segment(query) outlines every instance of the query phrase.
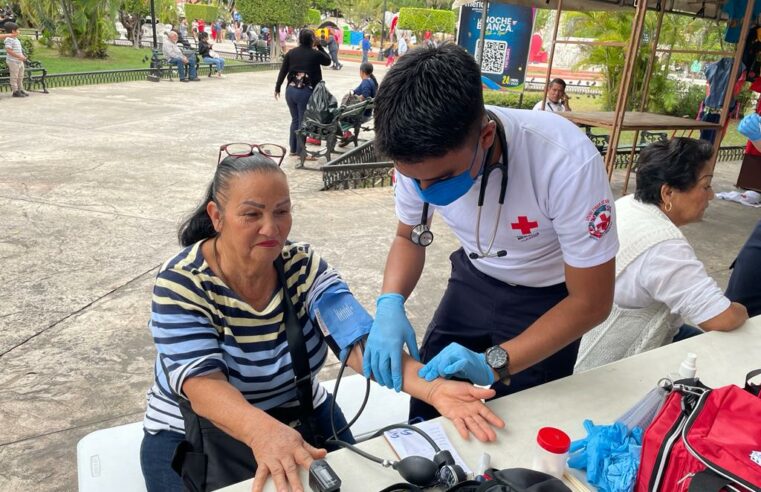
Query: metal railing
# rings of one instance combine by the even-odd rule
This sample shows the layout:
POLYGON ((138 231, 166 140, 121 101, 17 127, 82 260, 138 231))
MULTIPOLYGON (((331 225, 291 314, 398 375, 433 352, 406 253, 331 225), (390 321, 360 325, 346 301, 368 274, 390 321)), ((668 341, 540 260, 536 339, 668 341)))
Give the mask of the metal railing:
MULTIPOLYGON (((151 72, 150 68, 130 69, 84 72, 48 74, 46 78, 47 87, 66 87, 97 84, 137 81, 144 81, 151 72)), ((225 66, 225 73, 253 72, 279 69, 280 63, 245 63, 225 66)), ((169 79, 169 72, 173 67, 160 68, 161 79, 169 79)), ((0 85, 0 92, 10 91, 9 85, 0 85)))
MULTIPOLYGON (((368 141, 328 163, 321 168, 323 175, 323 191, 366 188, 381 187, 393 185, 393 163, 377 155, 372 141, 368 141)), ((719 149, 718 161, 722 162, 739 160, 743 158, 745 146, 727 146, 719 149)), ((616 160, 616 168, 625 168, 628 161, 630 150, 618 154, 616 160)), ((639 154, 639 149, 635 149, 635 154, 639 154)))

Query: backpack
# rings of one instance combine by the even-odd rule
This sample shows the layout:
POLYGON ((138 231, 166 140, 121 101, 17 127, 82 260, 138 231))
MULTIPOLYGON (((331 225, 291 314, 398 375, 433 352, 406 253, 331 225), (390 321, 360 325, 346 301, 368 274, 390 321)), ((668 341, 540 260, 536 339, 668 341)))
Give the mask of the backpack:
POLYGON ((761 400, 758 386, 749 383, 750 379, 761 374, 761 369, 747 374, 745 389, 732 385, 714 389, 707 388, 694 380, 678 381, 660 411, 644 434, 640 466, 634 492, 692 492, 732 490, 739 491, 761 491, 761 400))

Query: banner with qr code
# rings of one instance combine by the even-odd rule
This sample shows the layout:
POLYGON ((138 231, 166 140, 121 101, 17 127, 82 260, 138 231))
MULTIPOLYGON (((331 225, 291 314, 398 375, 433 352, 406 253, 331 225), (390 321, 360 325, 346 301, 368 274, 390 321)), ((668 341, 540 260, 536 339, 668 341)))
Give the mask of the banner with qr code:
MULTIPOLYGON (((486 22, 482 69, 482 82, 487 88, 499 90, 521 90, 523 85, 533 24, 533 15, 530 7, 490 2, 486 22)), ((483 5, 483 1, 475 1, 461 6, 458 27, 458 44, 477 57, 480 38, 483 5)))

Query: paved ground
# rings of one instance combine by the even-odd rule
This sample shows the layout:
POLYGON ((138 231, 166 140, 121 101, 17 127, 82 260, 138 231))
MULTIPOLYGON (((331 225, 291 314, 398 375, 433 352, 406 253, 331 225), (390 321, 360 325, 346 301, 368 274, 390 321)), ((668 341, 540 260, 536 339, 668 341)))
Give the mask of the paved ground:
MULTIPOLYGON (((0 490, 76 490, 75 442, 91 431, 141 419, 155 351, 146 328, 153 277, 159 264, 177 252, 176 229, 181 218, 198 202, 213 172, 219 144, 230 142, 286 142, 289 119, 286 103, 272 99, 275 72, 236 75, 194 84, 142 82, 62 89, 24 99, 0 98, 5 117, 0 122, 0 213, 4 219, 0 243, 0 405, 0 490)), ((370 308, 379 289, 385 257, 395 222, 390 189, 319 193, 319 173, 294 169, 287 163, 296 208, 292 237, 309 241, 343 273, 362 302, 370 308)), ((726 269, 760 212, 729 203, 714 203, 702 223, 687 227, 685 231, 711 272, 723 285, 728 277, 726 269)), ((448 277, 448 254, 456 247, 452 236, 439 227, 423 279, 408 305, 411 320, 421 337, 448 277)), ((325 71, 329 85, 338 98, 358 83, 357 64, 348 63, 342 72, 325 71)), ((719 164, 716 190, 729 190, 738 170, 737 163, 719 164)))

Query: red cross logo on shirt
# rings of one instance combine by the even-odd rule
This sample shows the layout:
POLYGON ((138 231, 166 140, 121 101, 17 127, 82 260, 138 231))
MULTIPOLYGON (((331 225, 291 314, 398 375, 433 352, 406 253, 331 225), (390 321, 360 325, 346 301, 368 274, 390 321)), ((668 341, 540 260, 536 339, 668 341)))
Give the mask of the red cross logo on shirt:
POLYGON ((514 230, 520 230, 522 235, 526 235, 531 233, 531 230, 538 227, 538 221, 529 221, 527 216, 519 216, 516 223, 511 223, 511 228, 514 230))

